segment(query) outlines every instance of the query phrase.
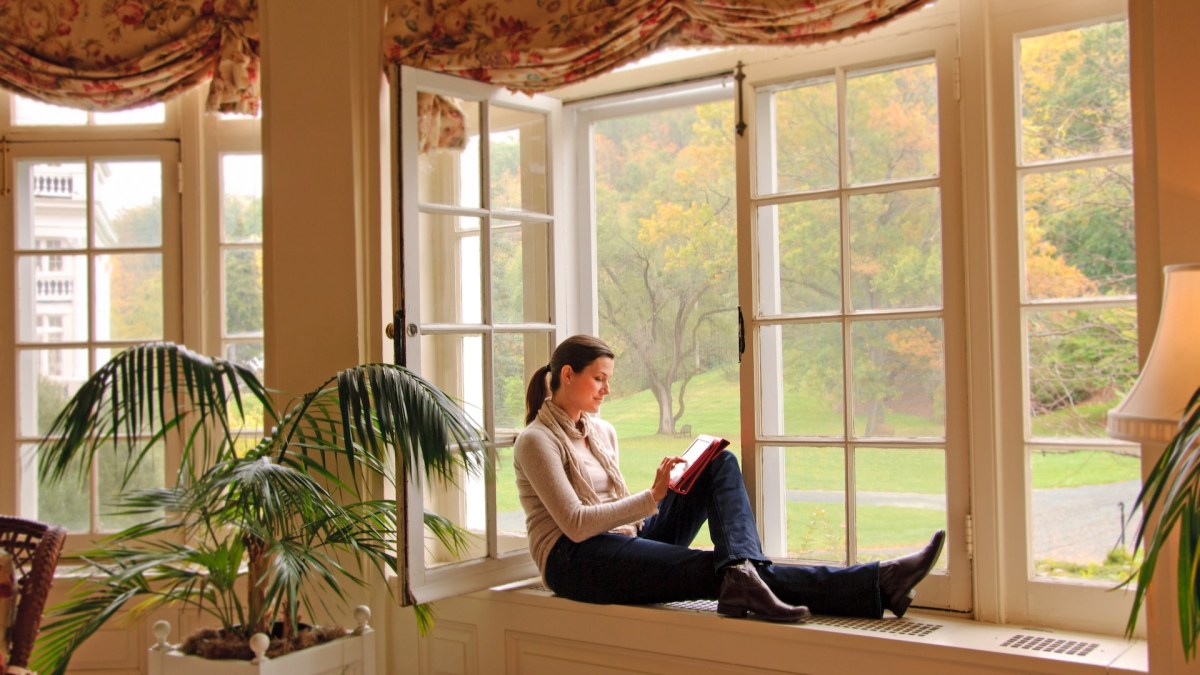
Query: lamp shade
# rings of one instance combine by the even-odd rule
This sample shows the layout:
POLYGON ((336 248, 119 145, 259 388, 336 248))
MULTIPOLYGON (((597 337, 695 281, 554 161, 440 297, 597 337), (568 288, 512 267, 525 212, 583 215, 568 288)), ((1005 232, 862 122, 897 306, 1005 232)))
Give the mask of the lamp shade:
POLYGON ((1108 413, 1107 430, 1109 437, 1139 442, 1167 443, 1175 435, 1179 421, 1191 396, 1200 385, 1200 264, 1183 264, 1164 267, 1165 278, 1162 307, 1155 337, 1141 373, 1125 399, 1108 413))

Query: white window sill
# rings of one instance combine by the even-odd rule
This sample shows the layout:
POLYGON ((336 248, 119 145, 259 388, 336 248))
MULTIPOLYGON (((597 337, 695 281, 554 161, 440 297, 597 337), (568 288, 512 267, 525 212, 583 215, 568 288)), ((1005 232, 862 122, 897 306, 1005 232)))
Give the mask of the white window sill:
MULTIPOLYGON (((493 603, 511 603, 530 609, 588 615, 586 623, 597 626, 597 632, 572 638, 597 643, 611 642, 599 625, 654 624, 654 633, 661 633, 664 654, 674 650, 693 658, 703 658, 702 643, 706 632, 739 642, 762 642, 765 661, 754 666, 766 669, 772 656, 787 658, 802 655, 806 672, 855 672, 854 660, 887 665, 890 672, 909 672, 909 667, 930 672, 978 671, 1024 673, 1111 673, 1125 675, 1143 675, 1149 667, 1146 641, 1048 629, 983 623, 934 612, 910 611, 904 619, 862 620, 820 616, 805 624, 777 624, 724 618, 715 614, 715 602, 648 606, 592 605, 558 598, 534 580, 477 593, 473 597, 493 603), (713 629, 713 621, 720 621, 720 628, 713 629), (682 641, 673 639, 677 631, 682 641)), ((574 622, 570 617, 563 616, 563 626, 574 622)))

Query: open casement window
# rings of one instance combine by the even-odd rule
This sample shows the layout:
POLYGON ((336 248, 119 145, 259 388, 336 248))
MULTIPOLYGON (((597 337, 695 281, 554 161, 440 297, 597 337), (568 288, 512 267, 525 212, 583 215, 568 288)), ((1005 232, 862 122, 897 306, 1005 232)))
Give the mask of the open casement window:
POLYGON ((919 549, 937 528, 948 530, 948 544, 932 575, 921 584, 916 606, 970 611, 970 585, 964 283, 958 110, 955 87, 955 31, 935 28, 913 35, 808 53, 802 58, 746 66, 741 101, 747 130, 738 143, 739 201, 739 263, 745 351, 741 382, 743 463, 750 482, 768 557, 840 565, 885 559, 919 549))
MULTIPOLYGON (((124 465, 115 461, 96 461, 89 476, 70 473, 57 485, 46 485, 38 476, 35 445, 68 399, 99 366, 130 345, 155 340, 182 341, 179 144, 173 141, 8 142, 4 170, 6 194, 0 197, 0 231, 5 234, 0 253, 11 259, 15 289, 1 281, 3 321, 0 343, 14 345, 8 365, 0 369, 1 400, 14 402, 2 415, 15 421, 15 445, 20 449, 17 484, 19 514, 68 527, 78 548, 85 548, 90 536, 113 532, 137 521, 113 513, 108 501, 119 489, 124 465)), ((175 469, 173 458, 158 444, 156 454, 131 481, 137 488, 161 487, 175 469)))
POLYGON ((1008 498, 1004 589, 1010 621, 1034 621, 1114 634, 1122 629, 1130 611, 1133 588, 1115 588, 1133 570, 1132 538, 1141 514, 1134 511, 1141 480, 1140 447, 1108 438, 1105 413, 1119 403, 1137 376, 1136 272, 1128 31, 1124 2, 1054 3, 1020 2, 1008 5, 991 21, 995 142, 996 230, 998 290, 998 361, 1009 365, 998 373, 1001 488, 1008 498))
POLYGON ((484 84, 401 67, 399 108, 402 286, 402 335, 396 334, 398 359, 460 401, 487 434, 489 459, 483 476, 459 476, 456 485, 409 484, 402 499, 406 597, 423 602, 538 575, 528 553, 524 516, 516 492, 511 451, 516 434, 524 425, 524 389, 533 372, 547 363, 556 340, 553 246, 556 223, 553 140, 562 121, 559 101, 545 97, 517 95, 484 84), (431 511, 472 532, 466 555, 453 557, 422 524, 423 511, 431 511))

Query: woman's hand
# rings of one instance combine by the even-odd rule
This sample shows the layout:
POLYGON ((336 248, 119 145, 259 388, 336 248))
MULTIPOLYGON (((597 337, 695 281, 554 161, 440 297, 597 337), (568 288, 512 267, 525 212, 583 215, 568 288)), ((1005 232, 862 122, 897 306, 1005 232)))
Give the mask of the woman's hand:
POLYGON ((657 470, 651 490, 654 498, 656 502, 661 501, 665 497, 667 493, 672 471, 677 465, 685 461, 682 457, 676 456, 664 457, 657 470))

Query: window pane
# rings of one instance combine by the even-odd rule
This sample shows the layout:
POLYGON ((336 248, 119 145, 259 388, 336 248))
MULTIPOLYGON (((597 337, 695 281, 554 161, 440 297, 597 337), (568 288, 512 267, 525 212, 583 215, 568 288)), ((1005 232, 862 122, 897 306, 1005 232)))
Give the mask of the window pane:
POLYGON ((87 351, 83 349, 23 349, 17 351, 18 377, 18 434, 24 438, 40 438, 49 432, 56 417, 90 374, 87 351))
POLYGON ((482 315, 482 298, 480 292, 479 218, 450 215, 422 213, 419 220, 420 233, 419 238, 421 260, 437 263, 422 266, 421 292, 421 322, 426 323, 450 323, 479 322, 482 315))
POLYGON ((936 69, 932 62, 847 77, 847 132, 849 147, 849 181, 854 185, 936 176, 939 170, 937 88, 936 69))
POLYGON ((115 500, 122 493, 128 495, 130 491, 162 487, 165 483, 164 448, 160 442, 146 454, 136 472, 124 484, 128 461, 131 453, 123 443, 115 449, 112 444, 107 444, 97 453, 96 462, 98 469, 99 521, 100 531, 115 531, 162 515, 161 511, 145 514, 123 514, 115 500))
POLYGON ((945 433, 945 400, 944 345, 941 319, 859 321, 852 324, 854 407, 854 429, 856 437, 943 437, 945 433))
MULTIPOLYGON (((840 564, 846 563, 846 529, 845 458, 843 449, 832 447, 780 447, 785 464, 786 524, 786 557, 840 564)), ((768 455, 776 448, 764 448, 764 454, 768 455)))
POLYGON ((939 191, 935 188, 930 188, 850 197, 851 260, 849 266, 853 309, 857 310, 938 307, 942 306, 942 259, 939 191))
POLYGON ((495 106, 490 106, 490 139, 489 155, 491 188, 490 207, 494 209, 517 209, 541 213, 547 213, 547 123, 545 113, 524 111, 495 106))
POLYGON ((163 338, 163 279, 162 254, 105 254, 96 257, 95 306, 95 340, 151 340, 163 338))
POLYGON ((435 203, 478 208, 481 204, 481 183, 480 106, 478 102, 420 93, 418 97, 418 142, 421 148, 418 158, 418 198, 423 203, 435 203), (457 130, 459 116, 465 132, 465 138, 457 139, 457 130))
MULTIPOLYGON (((68 468, 62 479, 55 484, 51 484, 39 476, 33 489, 36 491, 37 513, 34 517, 38 520, 63 526, 70 532, 88 532, 90 528, 90 505, 91 483, 88 475, 79 473, 77 461, 75 466, 68 468)), ((23 456, 36 457, 32 446, 25 446, 29 449, 23 456)), ((33 472, 37 472, 36 464, 31 464, 33 472)))
POLYGON ((1133 181, 1131 164, 1127 162, 1109 166, 1027 174, 1022 181, 1026 290, 1029 299, 1058 299, 1135 294, 1136 269, 1134 243, 1133 181))
POLYGON ((94 124, 103 126, 112 125, 162 124, 165 120, 165 103, 154 103, 129 110, 110 112, 97 112, 93 113, 94 124))
MULTIPOLYGON (((932 531, 947 528, 945 453, 941 448, 860 448, 855 451, 855 502, 857 514, 857 561, 862 562, 882 560, 908 554, 925 546, 932 531)), ((935 566, 945 570, 945 551, 935 566)))
POLYGON ((260 381, 263 381, 265 360, 263 342, 239 342, 227 344, 225 348, 225 358, 248 367, 255 372, 260 381))
POLYGON ((1116 21, 1026 38, 1019 40, 1022 153, 1024 162, 1087 156, 1132 149, 1127 21, 1116 21))
POLYGON ((528 548, 525 514, 519 500, 515 480, 515 471, 513 465, 513 456, 514 450, 512 446, 506 446, 497 449, 496 467, 497 521, 499 552, 506 553, 528 548))
POLYGON ((546 223, 528 223, 494 220, 491 238, 492 322, 497 324, 531 322, 546 323, 550 321, 549 274, 550 225, 546 223))
POLYGON ((18 210, 18 220, 16 245, 19 250, 42 248, 82 248, 86 242, 87 224, 86 206, 87 202, 87 185, 85 165, 82 161, 21 160, 17 162, 17 193, 21 204, 29 206, 18 210))
POLYGON ((759 192, 763 194, 778 192, 801 191, 833 188, 837 186, 839 161, 836 85, 830 77, 786 89, 760 93, 758 105, 772 114, 775 122, 776 146, 771 152, 773 159, 772 170, 759 172, 759 192))
POLYGON ((261 248, 224 250, 223 255, 222 275, 224 287, 224 308, 225 336, 253 335, 261 335, 263 331, 263 258, 261 248))
POLYGON ((1141 481, 1141 462, 1135 448, 1070 450, 1031 447, 1033 551, 1036 575, 1054 577, 1103 581, 1109 584, 1125 580, 1133 570, 1132 543, 1136 525, 1141 520, 1140 509, 1135 513, 1141 481))
POLYGON ((18 339, 23 342, 54 342, 87 340, 88 296, 87 257, 82 255, 56 255, 52 256, 17 256, 17 327, 18 339))
POLYGON ((1136 379, 1138 365, 1136 352, 1137 336, 1135 307, 1110 309, 1029 311, 1027 318, 1029 364, 1031 435, 1036 438, 1106 438, 1106 412, 1117 405, 1136 379))
POLYGON ((262 242, 262 157, 258 154, 223 154, 221 158, 222 222, 223 243, 262 242))
POLYGON ((81 126, 87 124, 88 113, 84 110, 49 104, 33 99, 22 96, 13 96, 13 123, 17 126, 81 126))
POLYGON ((525 389, 534 371, 548 363, 550 359, 552 337, 545 333, 509 334, 494 334, 493 364, 494 376, 494 411, 495 427, 499 430, 517 432, 525 427, 525 389))
POLYGON ((613 393, 605 414, 620 400, 630 413, 627 430, 619 427, 624 448, 635 436, 649 454, 670 447, 673 455, 683 449, 674 436, 686 427, 735 440, 740 428, 737 400, 737 299, 733 108, 729 101, 665 109, 601 121, 593 126, 599 332, 617 354, 613 393))
POLYGON ((763 327, 760 333, 760 355, 763 371, 760 412, 763 432, 770 435, 844 437, 844 392, 842 334, 840 321, 763 327))
POLYGON ((159 246, 162 242, 162 169, 159 161, 99 161, 94 164, 95 215, 94 228, 94 239, 96 247, 159 246))
MULTIPOLYGON (((421 340, 421 358, 420 371, 424 377, 461 403, 469 415, 482 427, 483 421, 483 341, 481 335, 422 335, 421 340)), ((469 529, 473 535, 469 541, 471 549, 466 558, 482 557, 486 555, 486 493, 484 476, 457 476, 456 486, 434 485, 424 491, 427 508, 457 525, 469 529)), ((458 561, 426 530, 426 561, 431 567, 458 561)))
POLYGON ((841 231, 838 200, 828 199, 759 207, 758 226, 763 237, 774 237, 777 243, 763 249, 777 252, 777 266, 760 259, 760 296, 763 312, 768 315, 839 311, 842 307, 841 250, 841 231))

